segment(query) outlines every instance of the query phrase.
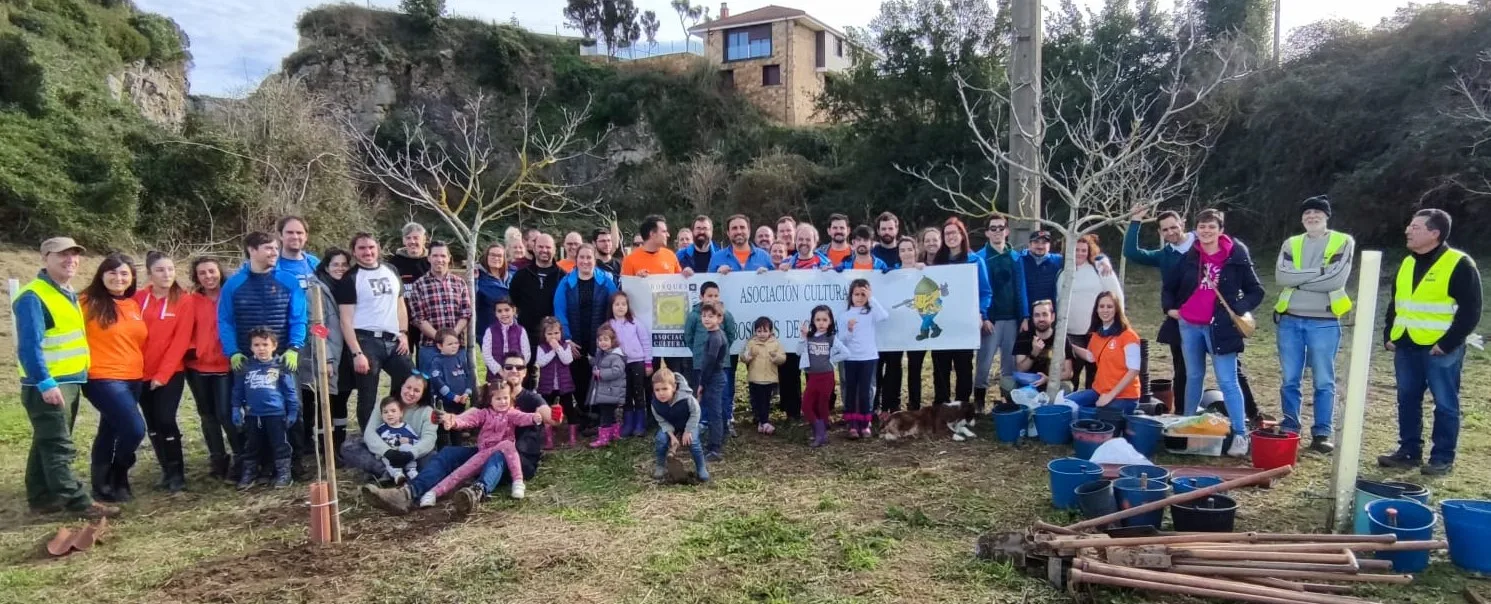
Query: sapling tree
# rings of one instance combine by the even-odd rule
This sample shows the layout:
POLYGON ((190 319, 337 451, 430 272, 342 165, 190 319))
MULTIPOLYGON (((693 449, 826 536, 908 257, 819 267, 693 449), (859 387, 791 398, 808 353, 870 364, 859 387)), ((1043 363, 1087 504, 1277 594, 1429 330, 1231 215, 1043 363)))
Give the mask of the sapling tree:
MULTIPOLYGON (((1077 243, 1081 237, 1130 219, 1136 210, 1151 211, 1162 203, 1190 202, 1198 174, 1218 135, 1227 110, 1218 98, 1228 84, 1248 76, 1248 55, 1236 44, 1201 45, 1190 35, 1167 58, 1164 81, 1156 88, 1139 87, 1126 72, 1132 68, 1108 54, 1073 66, 1074 71, 1044 92, 1041 123, 1013 124, 1053 149, 1067 149, 1064 154, 1042 153, 1039 165, 1026 165, 1011 152, 1007 137, 1014 114, 1010 109, 1009 88, 974 85, 957 73, 959 94, 971 136, 991 169, 975 183, 965 183, 963 166, 935 165, 896 168, 925 181, 940 194, 938 201, 943 210, 980 217, 995 214, 1000 181, 1011 173, 1033 175, 1043 186, 1049 211, 1042 215, 1024 215, 1017 209, 1010 212, 1011 219, 1035 222, 1061 239, 1064 264, 1058 288, 1054 351, 1064 351, 1077 243)), ((1047 392, 1054 400, 1060 388, 1061 379, 1050 379, 1047 392)))

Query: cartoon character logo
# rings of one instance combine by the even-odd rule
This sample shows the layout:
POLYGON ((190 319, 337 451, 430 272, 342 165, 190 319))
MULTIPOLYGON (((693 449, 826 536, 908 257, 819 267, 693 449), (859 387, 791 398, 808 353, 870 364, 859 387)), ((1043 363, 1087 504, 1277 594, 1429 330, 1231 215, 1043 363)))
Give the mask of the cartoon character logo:
POLYGON ((943 308, 942 299, 950 293, 947 284, 939 284, 927 277, 922 277, 915 287, 912 298, 896 304, 893 308, 911 307, 921 318, 921 324, 918 334, 915 339, 919 341, 939 337, 942 333, 942 328, 935 323, 935 319, 943 308))

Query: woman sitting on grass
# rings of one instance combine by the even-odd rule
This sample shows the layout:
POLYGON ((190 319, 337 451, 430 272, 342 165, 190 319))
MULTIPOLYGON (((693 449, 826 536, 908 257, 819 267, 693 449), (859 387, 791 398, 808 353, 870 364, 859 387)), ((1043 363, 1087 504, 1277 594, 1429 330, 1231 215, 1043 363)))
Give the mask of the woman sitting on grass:
POLYGON ((421 375, 413 375, 406 379, 400 390, 399 397, 403 405, 402 419, 408 429, 419 436, 411 451, 403 451, 389 446, 378 432, 383 423, 380 414, 373 416, 379 418, 377 422, 369 422, 361 440, 350 440, 342 447, 341 456, 344 465, 364 470, 372 481, 394 480, 388 471, 388 466, 405 467, 412 462, 420 462, 434 451, 438 435, 438 425, 434 409, 424 401, 428 383, 421 375))

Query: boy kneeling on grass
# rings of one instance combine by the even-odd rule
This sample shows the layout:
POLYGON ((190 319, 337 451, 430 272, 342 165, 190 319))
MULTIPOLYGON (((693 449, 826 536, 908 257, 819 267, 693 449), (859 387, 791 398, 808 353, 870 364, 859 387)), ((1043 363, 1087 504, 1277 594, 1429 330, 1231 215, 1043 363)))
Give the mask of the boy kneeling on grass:
POLYGON ((665 367, 658 370, 652 376, 653 399, 651 403, 652 412, 659 425, 655 442, 655 465, 653 476, 655 480, 663 480, 667 474, 667 457, 681 445, 688 447, 695 466, 698 479, 702 482, 710 480, 699 432, 700 408, 686 380, 665 367))

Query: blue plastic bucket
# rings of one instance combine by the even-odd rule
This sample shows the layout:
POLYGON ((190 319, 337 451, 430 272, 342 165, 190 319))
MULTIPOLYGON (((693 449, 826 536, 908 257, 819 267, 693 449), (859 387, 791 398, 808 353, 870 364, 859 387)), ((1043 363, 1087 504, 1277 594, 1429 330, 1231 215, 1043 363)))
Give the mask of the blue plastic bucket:
POLYGON ((1159 466, 1138 464, 1122 466, 1119 471, 1119 478, 1139 478, 1146 475, 1150 480, 1169 483, 1171 471, 1167 469, 1159 466))
POLYGON ((1357 480, 1354 502, 1353 533, 1358 534, 1371 534, 1371 524, 1366 511, 1366 507, 1369 503, 1384 499, 1404 499, 1402 487, 1387 483, 1361 479, 1357 480))
POLYGON ((1173 488, 1174 494, 1181 494, 1190 492, 1217 485, 1224 482, 1222 478, 1217 476, 1188 476, 1172 478, 1170 482, 1173 488))
POLYGON ((1098 407, 1079 407, 1077 414, 1077 420, 1083 420, 1098 419, 1098 407))
POLYGON ((995 425, 997 438, 1000 442, 1009 443, 1018 442, 1028 426, 1029 417, 1027 408, 1016 404, 1007 403, 995 408, 992 415, 995 425))
POLYGON ((1075 452, 1075 456, 1084 459, 1090 459, 1095 450, 1105 442, 1113 438, 1115 429, 1112 425, 1096 420, 1079 420, 1072 423, 1071 430, 1075 452))
POLYGON ((1451 560, 1457 567, 1476 573, 1491 574, 1491 547, 1486 547, 1491 541, 1491 501, 1477 500, 1446 500, 1441 502, 1441 511, 1445 524, 1445 531, 1449 544, 1449 555, 1451 560))
POLYGON ((1053 507, 1060 509, 1077 509, 1076 489, 1084 484, 1102 479, 1103 470, 1101 465, 1082 459, 1068 457, 1055 459, 1048 463, 1048 468, 1053 507))
MULTIPOLYGON (((1399 541, 1414 541, 1431 539, 1437 519, 1432 509, 1415 501, 1402 499, 1382 499, 1368 504, 1366 509, 1371 525, 1371 534, 1395 534, 1399 541), (1389 510, 1394 510, 1396 514, 1395 521, 1389 519, 1389 510)), ((1394 572, 1419 572, 1428 567, 1430 551, 1404 551, 1402 552, 1377 552, 1376 558, 1392 561, 1394 572)))
POLYGON ((1073 414, 1070 408, 1059 405, 1048 405, 1035 408, 1033 413, 1034 421, 1041 443, 1052 445, 1068 444, 1072 441, 1071 426, 1073 419, 1073 414))
POLYGON ((1157 420, 1141 416, 1132 416, 1127 418, 1127 424, 1125 430, 1126 439, 1140 454, 1152 459, 1158 450, 1163 440, 1164 426, 1157 420))
POLYGON ((1385 482, 1381 484, 1391 487, 1400 488, 1402 492, 1402 498, 1416 501, 1425 505, 1429 504, 1431 492, 1428 488, 1418 484, 1403 482, 1385 482))
MULTIPOLYGON (((1133 478, 1120 478, 1113 483, 1120 510, 1125 510, 1145 504, 1161 500, 1171 495, 1170 485, 1162 481, 1133 478)), ((1164 519, 1165 507, 1154 511, 1123 519, 1122 526, 1152 526, 1159 529, 1164 519)))

